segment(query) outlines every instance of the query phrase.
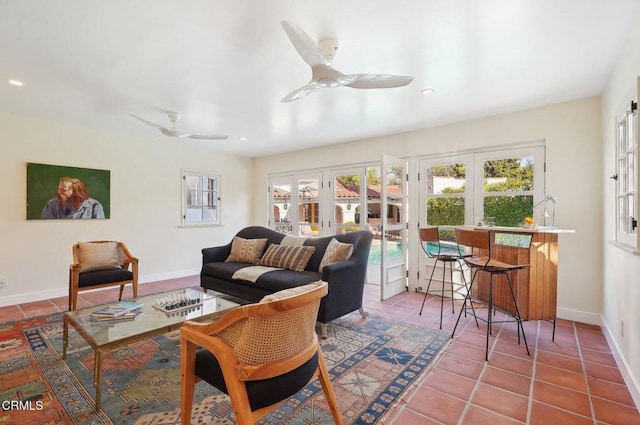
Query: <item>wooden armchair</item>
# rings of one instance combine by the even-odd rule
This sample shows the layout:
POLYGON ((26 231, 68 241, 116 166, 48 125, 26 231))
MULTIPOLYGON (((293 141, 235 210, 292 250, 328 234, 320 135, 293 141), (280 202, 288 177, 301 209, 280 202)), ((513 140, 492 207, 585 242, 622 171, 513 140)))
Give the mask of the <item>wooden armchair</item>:
POLYGON ((73 245, 72 251, 73 261, 69 269, 69 310, 76 310, 78 291, 114 286, 120 286, 119 299, 121 301, 125 284, 132 284, 133 298, 137 297, 138 281, 138 259, 131 254, 123 242, 111 241, 92 241, 88 242, 79 242, 73 245))
POLYGON ((320 300, 328 291, 326 282, 319 281, 311 284, 282 291, 265 297, 260 303, 243 306, 231 311, 214 323, 185 322, 181 329, 182 425, 188 425, 191 420, 194 386, 197 381, 203 380, 229 395, 238 425, 252 425, 261 417, 299 391, 315 377, 319 377, 325 396, 336 424, 343 424, 315 330, 316 319, 320 300))

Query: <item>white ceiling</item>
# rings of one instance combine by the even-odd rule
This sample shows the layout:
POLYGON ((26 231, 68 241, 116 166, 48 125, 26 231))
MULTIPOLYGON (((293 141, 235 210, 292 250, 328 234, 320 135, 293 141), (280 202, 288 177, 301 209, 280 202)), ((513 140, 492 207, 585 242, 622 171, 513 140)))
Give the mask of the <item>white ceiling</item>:
POLYGON ((632 24, 640 17, 640 0, 186 0, 0 0, 0 112, 63 122, 141 138, 157 138, 161 133, 132 118, 129 113, 169 126, 165 111, 172 110, 183 113, 178 128, 185 131, 229 134, 227 141, 167 139, 174 143, 197 143, 213 150, 254 157, 424 128, 601 94, 632 24), (416 76, 409 86, 394 89, 360 90, 344 87, 324 89, 292 103, 279 102, 286 94, 308 82, 312 74, 281 28, 281 20, 294 21, 315 40, 333 36, 341 44, 332 65, 344 73, 383 73, 416 76), (5 83, 9 78, 24 81, 22 88, 5 83), (419 90, 430 86, 436 93, 425 97, 419 90))

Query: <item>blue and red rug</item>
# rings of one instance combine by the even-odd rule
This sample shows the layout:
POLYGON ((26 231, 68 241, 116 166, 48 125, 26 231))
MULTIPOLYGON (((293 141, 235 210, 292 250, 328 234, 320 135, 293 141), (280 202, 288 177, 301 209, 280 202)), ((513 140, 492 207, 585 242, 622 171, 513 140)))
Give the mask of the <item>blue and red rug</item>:
MULTIPOLYGON (((60 314, 0 324, 0 402, 3 410, 0 416, 0 424, 180 424, 180 402, 179 338, 176 332, 115 349, 103 356, 102 410, 94 412, 93 352, 85 341, 74 331, 70 331, 70 343, 66 360, 61 358, 62 336, 62 320, 60 314)), ((328 338, 321 343, 345 424, 378 424, 406 390, 423 374, 450 339, 450 334, 371 316, 364 320, 356 313, 330 323, 328 338)), ((261 420, 259 424, 333 424, 317 380, 261 420)), ((204 383, 196 384, 196 403, 193 410, 192 423, 235 424, 233 413, 228 397, 204 383)))

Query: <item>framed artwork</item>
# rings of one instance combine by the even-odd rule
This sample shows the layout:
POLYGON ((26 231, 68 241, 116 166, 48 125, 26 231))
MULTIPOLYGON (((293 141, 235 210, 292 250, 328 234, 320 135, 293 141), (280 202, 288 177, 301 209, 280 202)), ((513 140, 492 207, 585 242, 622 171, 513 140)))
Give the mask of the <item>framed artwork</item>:
POLYGON ((27 163, 27 220, 36 219, 110 219, 110 171, 84 168, 31 163, 27 163))

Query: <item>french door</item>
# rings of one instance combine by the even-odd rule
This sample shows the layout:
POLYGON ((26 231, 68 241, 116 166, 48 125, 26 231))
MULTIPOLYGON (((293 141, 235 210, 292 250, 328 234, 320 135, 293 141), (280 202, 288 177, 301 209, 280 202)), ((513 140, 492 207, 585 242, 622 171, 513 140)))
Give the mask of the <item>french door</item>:
POLYGON ((387 155, 383 155, 381 166, 380 194, 381 204, 381 226, 379 230, 380 246, 381 300, 385 300, 407 289, 407 247, 408 243, 407 234, 407 199, 406 195, 407 177, 407 165, 405 160, 394 158, 387 155))
POLYGON ((269 223, 271 228, 279 232, 294 235, 315 236, 322 233, 322 173, 309 173, 305 174, 274 177, 270 179, 269 192, 271 197, 269 223))
MULTIPOLYGON (((424 159, 419 161, 419 211, 418 226, 440 226, 440 238, 455 245, 454 227, 465 224, 484 225, 490 223, 500 226, 517 227, 526 216, 530 216, 541 225, 545 224, 546 216, 550 215, 543 204, 539 204, 544 198, 544 145, 424 159)), ((420 250, 418 254, 418 278, 416 288, 424 290, 435 263, 420 250)), ((461 282, 459 269, 454 271, 454 283, 461 282)), ((438 289, 442 282, 434 279, 431 288, 438 289)))
POLYGON ((374 236, 368 261, 366 282, 370 284, 380 285, 380 299, 386 299, 406 289, 406 255, 407 251, 406 228, 406 161, 384 156, 380 164, 334 170, 328 185, 331 189, 331 220, 329 224, 329 234, 337 234, 359 230, 367 230, 372 232, 374 236))
MULTIPOLYGON (((450 243, 453 247, 456 243, 454 227, 473 222, 473 200, 474 158, 472 154, 424 159, 419 162, 419 173, 420 209, 418 223, 418 227, 433 226, 439 226, 439 235, 443 243, 450 243)), ((434 267, 442 268, 441 264, 427 257, 421 248, 418 252, 417 289, 425 291, 434 267)), ((429 291, 439 291, 444 282, 439 278, 443 272, 436 272, 429 291)), ((454 278, 454 282, 462 282, 460 264, 452 263, 454 278)), ((446 273, 444 278, 447 283, 450 279, 452 274, 446 273)))

